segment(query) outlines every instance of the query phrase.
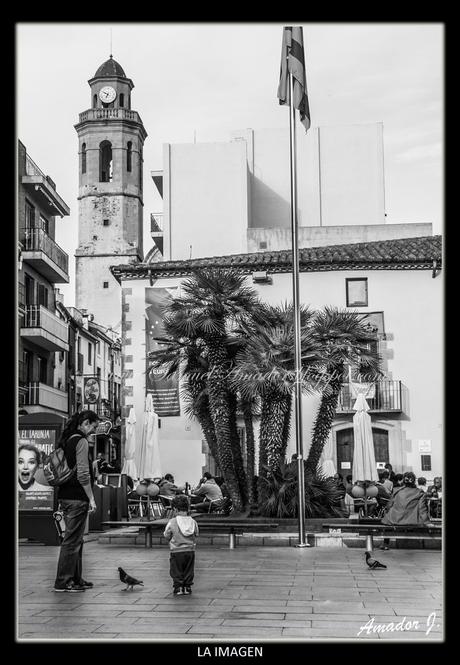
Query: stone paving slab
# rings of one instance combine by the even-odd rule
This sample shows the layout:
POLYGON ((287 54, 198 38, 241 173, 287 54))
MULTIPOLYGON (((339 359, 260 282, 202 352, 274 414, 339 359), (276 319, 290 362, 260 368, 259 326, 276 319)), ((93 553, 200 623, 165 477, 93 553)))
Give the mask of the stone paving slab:
POLYGON ((253 644, 287 643, 376 640, 386 639, 443 641, 442 574, 442 556, 440 552, 415 549, 381 552, 377 557, 389 567, 385 570, 373 571, 366 567, 362 549, 322 548, 239 547, 235 548, 201 546, 197 551, 194 588, 192 596, 172 596, 168 550, 106 545, 94 540, 84 545, 84 577, 94 582, 95 588, 79 594, 55 594, 52 590, 59 548, 28 545, 18 547, 18 572, 17 635, 19 641, 45 641, 60 635, 74 641, 131 641, 208 643, 214 641, 230 643, 249 641, 253 644), (127 592, 118 579, 118 565, 144 581, 145 586, 127 592), (427 635, 427 621, 430 616, 434 618, 427 635))

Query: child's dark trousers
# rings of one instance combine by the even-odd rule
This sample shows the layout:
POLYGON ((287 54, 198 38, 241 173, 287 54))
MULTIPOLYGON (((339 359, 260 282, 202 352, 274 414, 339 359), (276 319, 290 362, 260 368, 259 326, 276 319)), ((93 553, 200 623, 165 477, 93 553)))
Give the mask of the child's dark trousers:
POLYGON ((194 573, 195 551, 184 551, 182 552, 171 552, 170 557, 170 575, 173 580, 173 586, 175 590, 182 587, 189 587, 193 585, 194 573))

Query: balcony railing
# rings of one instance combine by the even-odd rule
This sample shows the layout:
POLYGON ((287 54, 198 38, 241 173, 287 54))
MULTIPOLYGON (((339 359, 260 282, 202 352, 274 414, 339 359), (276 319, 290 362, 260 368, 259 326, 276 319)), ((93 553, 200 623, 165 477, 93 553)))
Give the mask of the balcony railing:
POLYGON ((47 407, 65 413, 68 411, 68 393, 64 392, 46 384, 38 382, 31 382, 22 387, 20 395, 20 404, 25 406, 30 405, 37 405, 47 407))
POLYGON ((79 122, 84 122, 88 120, 99 120, 97 119, 109 120, 113 119, 132 120, 138 122, 142 122, 138 113, 129 109, 121 108, 98 108, 94 109, 89 109, 79 114, 79 122))
POLYGON ((163 232, 163 213, 151 213, 150 217, 151 221, 151 231, 152 233, 159 232, 163 232))
POLYGON ((25 315, 21 330, 21 337, 32 338, 34 342, 51 350, 68 350, 68 323, 62 320, 42 305, 27 305, 25 308, 25 315))
MULTIPOLYGON (((367 396, 365 396, 370 412, 403 412, 403 384, 399 381, 383 380, 369 384, 371 388, 367 396)), ((357 398, 352 391, 349 383, 344 383, 340 393, 336 413, 354 413, 353 406, 357 398)))
POLYGON ((22 241, 24 246, 24 251, 41 251, 55 264, 65 273, 68 274, 68 256, 59 246, 55 241, 50 238, 43 229, 38 229, 24 229, 24 240, 22 241))

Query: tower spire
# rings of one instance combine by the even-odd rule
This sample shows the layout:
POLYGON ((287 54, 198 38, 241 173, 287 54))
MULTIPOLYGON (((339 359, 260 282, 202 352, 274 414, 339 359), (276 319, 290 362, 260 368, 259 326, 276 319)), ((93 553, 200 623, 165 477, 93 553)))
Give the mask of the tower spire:
POLYGON ((112 46, 112 28, 110 28, 110 56, 111 60, 113 58, 112 51, 113 51, 112 46))

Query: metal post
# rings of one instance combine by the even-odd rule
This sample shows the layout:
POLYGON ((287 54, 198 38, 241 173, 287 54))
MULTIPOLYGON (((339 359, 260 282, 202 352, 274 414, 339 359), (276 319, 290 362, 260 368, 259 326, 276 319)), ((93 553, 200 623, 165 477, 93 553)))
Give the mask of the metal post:
POLYGON ((295 335, 295 413, 296 435, 296 445, 298 472, 298 494, 299 540, 298 547, 308 547, 305 538, 305 503, 304 470, 302 433, 302 410, 301 367, 300 318, 299 283, 297 209, 296 153, 295 111, 293 103, 293 77, 289 72, 290 110, 290 165, 291 187, 291 222, 292 244, 293 286, 294 327, 295 335))
POLYGON ((229 537, 229 549, 234 549, 235 547, 235 536, 234 532, 230 532, 229 537))

